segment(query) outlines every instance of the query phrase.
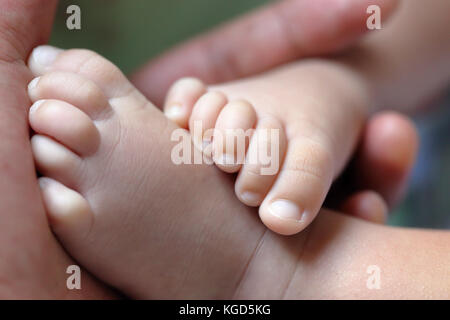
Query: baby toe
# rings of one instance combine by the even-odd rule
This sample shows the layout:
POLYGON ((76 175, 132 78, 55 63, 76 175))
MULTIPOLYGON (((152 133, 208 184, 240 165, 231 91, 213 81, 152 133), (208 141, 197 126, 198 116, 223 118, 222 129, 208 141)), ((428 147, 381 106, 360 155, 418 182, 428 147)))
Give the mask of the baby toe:
POLYGON ((245 156, 248 145, 253 133, 253 129, 257 119, 256 113, 252 105, 246 101, 242 100, 237 100, 229 103, 223 108, 218 117, 215 128, 213 142, 214 160, 217 166, 222 170, 229 173, 238 172, 245 160, 245 156))
POLYGON ((187 129, 188 127, 190 116, 196 102, 206 91, 206 87, 204 83, 195 78, 183 78, 174 83, 168 92, 164 107, 164 112, 167 117, 181 127, 187 129))
MULTIPOLYGON (((60 240, 70 246, 72 242, 79 242, 79 239, 85 237, 90 230, 93 222, 93 214, 88 202, 82 195, 75 191, 54 180, 47 177, 41 177, 39 181, 42 197, 50 225, 52 229, 60 240), (75 241, 70 240, 75 238, 75 241)), ((66 247, 66 249, 71 249, 66 247)))
POLYGON ((54 179, 60 181, 66 185, 71 186, 77 185, 81 170, 82 159, 63 145, 49 137, 37 134, 31 138, 31 146, 34 159, 38 171, 43 175, 54 179))
POLYGON ((84 112, 72 105, 66 102, 58 100, 38 100, 31 106, 29 114, 29 119, 30 125, 35 132, 39 134, 51 137, 69 149, 82 156, 86 156, 95 152, 99 145, 100 139, 100 135, 92 120, 84 112))
POLYGON ((189 127, 194 145, 198 150, 202 151, 210 157, 212 157, 212 151, 210 147, 213 137, 214 128, 220 113, 228 101, 223 93, 212 91, 214 92, 209 92, 200 97, 194 106, 189 122, 189 127))
POLYGON ((283 127, 279 121, 272 117, 266 117, 258 120, 258 125, 252 138, 247 152, 245 162, 238 176, 235 186, 235 191, 238 198, 247 205, 252 206, 259 206, 275 181, 285 154, 286 148, 286 139, 283 127))
POLYGON ((96 118, 103 116, 109 115, 112 110, 109 105, 108 100, 102 90, 92 81, 82 76, 75 73, 55 71, 47 73, 42 76, 33 79, 28 86, 28 93, 30 98, 34 103, 38 100, 49 99, 61 100, 76 106, 91 117, 96 118))
POLYGON ((386 223, 388 215, 388 207, 385 201, 378 193, 369 190, 365 190, 354 193, 343 202, 340 207, 340 211, 370 222, 382 224, 386 223))
POLYGON ((288 147, 285 159, 280 172, 275 183, 261 205, 259 212, 263 223, 272 230, 283 235, 291 235, 299 232, 308 226, 315 217, 320 209, 331 184, 334 174, 334 164, 332 160, 331 153, 322 143, 316 142, 309 139, 298 138, 290 141, 288 147))

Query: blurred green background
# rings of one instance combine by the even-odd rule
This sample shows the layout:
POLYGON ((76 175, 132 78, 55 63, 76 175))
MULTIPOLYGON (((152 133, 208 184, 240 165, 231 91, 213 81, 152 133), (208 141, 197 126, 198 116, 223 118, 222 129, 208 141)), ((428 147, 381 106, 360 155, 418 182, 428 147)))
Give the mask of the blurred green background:
MULTIPOLYGON (((94 50, 105 56, 119 66, 125 73, 129 73, 156 55, 178 43, 227 20, 265 3, 270 0, 117 0, 84 0, 80 1, 60 0, 59 7, 50 44, 65 48, 80 47, 94 50), (67 8, 71 3, 81 7, 81 30, 68 30, 66 26, 67 8)), ((423 116, 417 121, 421 135, 421 150, 406 200, 399 206, 391 216, 389 223, 395 225, 437 228, 450 228, 450 217, 448 213, 450 206, 450 198, 448 192, 450 177, 450 147, 448 143, 450 135, 450 108, 449 97, 437 105, 435 114, 423 116)))
POLYGON ((208 29, 217 24, 268 1, 264 0, 126 0, 83 0, 79 1, 63 0, 59 3, 58 12, 52 38, 52 43, 65 47, 83 47, 92 49, 107 57, 119 66, 126 74, 152 57, 183 40, 208 29), (82 30, 67 30, 66 25, 66 8, 73 3, 81 7, 82 21, 82 30))

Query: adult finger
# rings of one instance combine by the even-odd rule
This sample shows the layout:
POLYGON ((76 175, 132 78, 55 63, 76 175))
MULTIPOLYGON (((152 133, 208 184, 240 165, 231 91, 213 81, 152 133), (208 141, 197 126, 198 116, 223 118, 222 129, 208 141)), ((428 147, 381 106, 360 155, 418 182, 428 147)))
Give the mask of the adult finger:
POLYGON ((207 83, 223 82, 255 74, 302 57, 334 52, 346 47, 367 31, 366 21, 368 16, 366 12, 369 5, 379 5, 383 19, 387 19, 395 9, 398 0, 284 0, 258 10, 197 38, 181 45, 147 64, 132 77, 134 84, 156 104, 161 105, 169 86, 176 80, 182 77, 197 77, 207 83))

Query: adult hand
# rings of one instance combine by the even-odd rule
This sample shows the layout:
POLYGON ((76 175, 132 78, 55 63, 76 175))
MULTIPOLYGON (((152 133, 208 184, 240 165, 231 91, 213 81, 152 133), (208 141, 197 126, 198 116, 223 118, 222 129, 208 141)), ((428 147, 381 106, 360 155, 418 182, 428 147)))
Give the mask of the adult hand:
POLYGON ((366 23, 368 16, 366 12, 369 5, 378 5, 382 11, 381 15, 384 20, 391 16, 397 5, 397 0, 282 0, 257 10, 219 28, 180 45, 148 63, 132 76, 135 85, 155 103, 161 106, 168 89, 174 81, 180 78, 190 76, 196 77, 209 84, 224 82, 257 74, 275 67, 304 57, 335 53, 348 47, 368 31, 366 23))
MULTIPOLYGON (((168 87, 179 78, 187 76, 195 76, 207 83, 218 83, 256 74, 285 63, 304 57, 336 52, 349 46, 367 31, 366 22, 367 17, 366 10, 369 5, 380 5, 383 19, 388 18, 394 11, 398 2, 394 0, 285 0, 260 9, 226 25, 179 46, 147 64, 132 77, 135 85, 153 101, 161 106, 168 87)), ((348 213, 375 222, 385 222, 388 208, 398 202, 404 189, 415 158, 417 146, 417 136, 415 128, 411 121, 399 114, 389 112, 375 115, 370 119, 362 137, 362 141, 353 164, 349 170, 353 179, 342 186, 339 195, 339 201, 334 202, 335 206, 348 213)))

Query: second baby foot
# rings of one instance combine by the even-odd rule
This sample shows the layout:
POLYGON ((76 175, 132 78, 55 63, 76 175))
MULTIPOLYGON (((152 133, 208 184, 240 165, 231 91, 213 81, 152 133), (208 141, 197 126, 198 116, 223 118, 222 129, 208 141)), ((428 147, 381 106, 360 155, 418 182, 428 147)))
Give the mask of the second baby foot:
POLYGON ((42 176, 39 180, 51 227, 67 251, 97 277, 129 296, 137 298, 231 298, 242 281, 247 266, 265 231, 255 218, 253 210, 233 201, 235 196, 227 184, 213 175, 221 176, 220 172, 208 166, 176 166, 171 160, 171 134, 177 129, 185 133, 190 146, 190 133, 177 127, 135 89, 117 67, 96 53, 86 50, 63 50, 47 46, 35 48, 30 57, 29 67, 37 77, 28 85, 29 96, 33 103, 29 113, 29 122, 35 133, 31 141, 36 166, 42 176))
POLYGON ((235 193, 242 202, 250 206, 260 206, 259 213, 264 224, 275 232, 286 235, 296 234, 311 223, 321 207, 333 180, 341 172, 357 142, 364 120, 367 96, 364 82, 341 64, 319 60, 305 60, 257 77, 238 81, 229 84, 207 87, 197 79, 187 78, 177 81, 169 91, 165 105, 165 115, 182 127, 190 129, 194 144, 209 155, 220 169, 226 172, 239 172, 235 185, 235 193), (270 163, 261 160, 262 155, 270 155, 270 163))

